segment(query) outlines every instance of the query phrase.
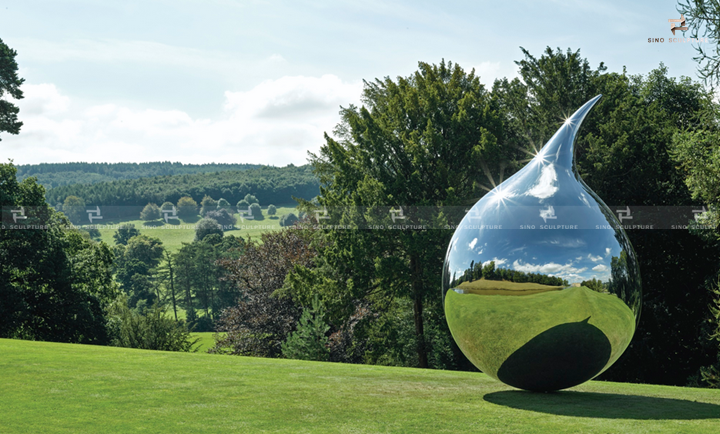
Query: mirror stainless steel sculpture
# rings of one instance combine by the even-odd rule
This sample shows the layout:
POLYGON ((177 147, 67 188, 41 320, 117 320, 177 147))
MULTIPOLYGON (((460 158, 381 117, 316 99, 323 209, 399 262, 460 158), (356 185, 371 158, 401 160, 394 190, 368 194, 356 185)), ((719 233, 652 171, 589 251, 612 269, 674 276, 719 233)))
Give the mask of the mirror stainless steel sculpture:
POLYGON ((602 96, 598 95, 575 112, 526 166, 477 202, 464 218, 452 238, 447 251, 443 272, 443 300, 446 317, 451 333, 464 354, 483 372, 509 385, 526 390, 549 391, 572 387, 597 376, 611 366, 629 345, 639 318, 641 302, 641 281, 635 253, 623 229, 613 213, 581 179, 575 166, 573 147, 576 135, 586 115, 602 96))

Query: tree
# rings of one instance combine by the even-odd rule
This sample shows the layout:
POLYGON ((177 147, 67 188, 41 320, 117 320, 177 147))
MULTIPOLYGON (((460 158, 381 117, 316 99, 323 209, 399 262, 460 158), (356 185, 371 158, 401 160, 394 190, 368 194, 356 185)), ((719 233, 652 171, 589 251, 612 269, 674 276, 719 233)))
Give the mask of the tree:
POLYGON ((111 338, 110 345, 121 347, 166 351, 177 351, 190 352, 199 339, 192 339, 190 333, 184 323, 168 318, 165 309, 159 306, 154 306, 141 312, 128 306, 127 297, 119 297, 113 304, 109 310, 109 326, 111 338))
POLYGON ((182 218, 189 218, 197 216, 197 204, 195 200, 188 196, 184 196, 179 199, 177 203, 177 209, 178 215, 182 218))
POLYGON ((248 210, 250 205, 249 202, 244 199, 242 199, 237 203, 237 207, 238 211, 246 211, 248 210))
MULTIPOLYGON (((372 224, 393 224, 388 213, 378 213, 380 207, 400 206, 443 207, 473 204, 480 195, 477 180, 487 178, 489 185, 502 178, 508 152, 499 145, 504 141, 502 123, 495 103, 473 72, 467 73, 457 65, 443 61, 438 66, 420 62, 418 70, 411 76, 365 82, 362 108, 350 106, 341 110, 342 122, 335 130, 336 138, 327 137, 319 155, 311 155, 311 162, 322 186, 318 202, 329 209, 343 209, 340 221, 366 226, 372 224), (378 211, 360 212, 363 207, 378 211)), ((388 298, 401 297, 412 301, 418 367, 428 367, 428 355, 432 345, 425 339, 424 308, 429 296, 439 294, 442 267, 427 264, 442 264, 446 246, 452 234, 448 231, 404 229, 383 231, 332 231, 329 236, 335 246, 328 259, 355 288, 368 294, 379 290, 388 298)), ((422 221, 412 217, 405 220, 405 225, 442 224, 446 216, 441 215, 433 221, 422 221)))
POLYGON ((190 243, 184 243, 180 250, 173 256, 172 261, 166 258, 166 264, 173 265, 175 272, 175 284, 178 294, 185 295, 179 297, 187 313, 188 322, 200 328, 208 328, 210 332, 213 328, 212 322, 221 310, 236 303, 238 292, 235 288, 235 284, 225 278, 227 274, 224 268, 216 262, 221 259, 237 259, 243 252, 244 240, 231 235, 223 237, 217 234, 210 234, 201 240, 190 243), (205 311, 205 320, 197 317, 196 312, 199 308, 205 311))
POLYGON ((160 207, 161 210, 164 211, 171 211, 174 209, 176 209, 174 204, 172 202, 166 201, 160 207))
POLYGON ((233 283, 239 292, 239 296, 235 305, 224 310, 218 324, 218 331, 227 332, 211 352, 270 357, 277 357, 282 354, 281 345, 286 340, 289 333, 295 329, 301 311, 290 297, 277 296, 273 294, 282 288, 288 274, 296 266, 309 267, 316 252, 301 231, 292 229, 286 231, 262 233, 261 242, 249 240, 245 246, 243 255, 235 259, 224 259, 219 262, 228 271, 227 279, 233 283))
POLYGON ((495 267, 495 263, 494 261, 490 261, 489 263, 482 267, 482 277, 487 280, 495 280, 496 278, 495 267))
POLYGON ((147 221, 153 221, 159 219, 161 216, 161 212, 159 207, 154 203, 148 203, 142 211, 140 215, 140 219, 147 221))
POLYGON ((237 222, 237 218, 230 213, 227 209, 223 208, 216 209, 218 210, 206 212, 205 218, 212 219, 216 221, 222 226, 223 230, 228 230, 232 229, 237 222))
POLYGON ((684 2, 679 2, 677 10, 687 20, 685 25, 690 33, 688 37, 695 39, 702 38, 708 38, 708 44, 702 43, 695 45, 697 55, 694 59, 698 64, 698 74, 707 84, 714 85, 720 84, 720 57, 718 51, 718 45, 720 45, 720 22, 718 18, 720 14, 720 3, 716 0, 688 0, 684 2), (708 45, 713 48, 706 49, 708 45))
POLYGON ((210 197, 211 196, 205 195, 201 202, 201 206, 200 215, 204 217, 205 216, 207 212, 215 210, 217 207, 217 201, 216 201, 210 197))
POLYGON ((330 355, 329 340, 326 334, 331 328, 324 320, 325 311, 316 294, 311 307, 304 309, 296 330, 290 334, 285 342, 281 345, 283 357, 293 359, 323 361, 327 361, 330 355))
POLYGON ((244 199, 248 204, 252 204, 254 203, 259 204, 259 202, 255 195, 249 194, 247 194, 244 198, 244 199))
POLYGON ((23 123, 17 120, 17 116, 19 112, 19 108, 4 97, 6 93, 15 100, 23 99, 23 93, 20 87, 25 80, 17 76, 18 65, 15 60, 17 52, 9 47, 0 39, 0 132, 7 132, 11 134, 18 134, 23 123))
POLYGON ((84 219, 87 218, 85 207, 85 202, 80 198, 76 196, 68 196, 65 200, 63 204, 63 213, 69 218, 72 223, 77 224, 82 224, 84 219))
POLYGON ((257 203, 251 203, 249 207, 250 212, 252 216, 253 216, 255 220, 262 220, 263 216, 261 208, 259 204, 257 203))
POLYGON ((158 298, 157 268, 163 256, 164 249, 161 241, 157 238, 142 235, 138 235, 129 239, 126 246, 120 245, 116 246, 116 277, 122 289, 128 296, 128 302, 131 307, 137 307, 139 303, 148 306, 153 305, 158 298))
POLYGON ((269 216, 273 216, 276 215, 277 211, 276 207, 275 206, 271 204, 272 205, 269 205, 267 209, 267 213, 269 216))
POLYGON ((282 215, 279 222, 281 227, 288 227, 294 225, 298 220, 297 216, 292 213, 282 215))
POLYGON ((67 217, 49 207, 44 199, 45 190, 30 177, 18 183, 15 167, 11 164, 0 164, 0 208, 2 212, 0 235, 0 337, 65 342, 105 344, 108 340, 105 311, 109 304, 116 296, 116 287, 112 277, 113 255, 107 245, 84 238, 79 231, 73 229, 67 217), (11 229, 14 221, 9 210, 23 207, 26 218, 17 224, 28 225, 26 229, 11 229), (44 229, 33 229, 39 225, 44 229))
POLYGON ((134 224, 128 223, 121 225, 113 236, 116 244, 123 245, 127 245, 128 241, 135 236, 140 235, 140 230, 136 229, 134 224))
POLYGON ((202 218, 197 224, 195 229, 196 233, 195 240, 200 241, 209 235, 214 234, 223 235, 223 230, 221 225, 215 220, 211 218, 202 218))
POLYGON ((225 199, 224 198, 220 198, 217 203, 217 208, 218 210, 223 209, 232 214, 235 210, 231 207, 230 203, 225 199))

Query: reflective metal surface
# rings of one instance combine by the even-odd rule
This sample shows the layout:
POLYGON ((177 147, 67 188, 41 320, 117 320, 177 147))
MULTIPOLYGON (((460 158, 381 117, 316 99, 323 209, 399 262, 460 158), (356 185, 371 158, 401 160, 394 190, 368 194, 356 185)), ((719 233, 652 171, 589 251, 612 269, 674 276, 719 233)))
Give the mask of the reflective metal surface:
POLYGON ((636 328, 641 306, 641 281, 635 253, 615 215, 581 179, 574 165, 574 139, 584 118, 601 96, 597 96, 578 109, 560 128, 536 156, 524 168, 483 197, 467 214, 454 234, 447 251, 443 273, 443 295, 444 309, 451 333, 464 354, 483 372, 509 385, 527 390, 548 391, 571 387, 593 378, 611 366, 628 346, 636 328))

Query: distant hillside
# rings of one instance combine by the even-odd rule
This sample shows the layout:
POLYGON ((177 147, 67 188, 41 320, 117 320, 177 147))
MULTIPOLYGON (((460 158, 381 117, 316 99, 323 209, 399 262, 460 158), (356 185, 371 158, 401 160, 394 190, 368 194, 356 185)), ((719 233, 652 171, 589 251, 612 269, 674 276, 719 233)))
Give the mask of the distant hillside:
POLYGON ((176 203, 181 196, 190 196, 199 204, 206 194, 216 200, 223 198, 229 201, 233 206, 248 193, 256 195, 262 205, 275 204, 285 204, 292 201, 292 196, 310 199, 319 194, 319 181, 313 174, 310 166, 290 166, 280 168, 264 166, 257 169, 154 177, 87 184, 78 184, 56 187, 47 191, 46 198, 51 205, 62 204, 66 197, 72 195, 83 199, 87 207, 110 207, 103 211, 103 216, 112 217, 125 217, 139 214, 138 207, 142 207, 151 202, 159 205, 167 201, 176 203))
POLYGON ((17 165, 17 178, 21 180, 31 176, 37 177, 39 183, 48 188, 77 184, 92 184, 101 182, 159 176, 231 171, 240 171, 260 168, 263 165, 251 164, 186 164, 167 161, 163 162, 135 163, 45 163, 34 165, 17 165))

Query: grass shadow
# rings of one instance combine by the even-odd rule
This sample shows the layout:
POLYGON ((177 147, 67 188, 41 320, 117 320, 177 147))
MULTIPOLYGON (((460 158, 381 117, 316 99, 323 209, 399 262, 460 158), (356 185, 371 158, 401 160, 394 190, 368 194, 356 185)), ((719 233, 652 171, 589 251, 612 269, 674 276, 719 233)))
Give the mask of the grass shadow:
POLYGON ((565 416, 602 418, 609 419, 670 420, 720 419, 720 405, 679 399, 617 394, 609 394, 589 392, 567 391, 548 393, 539 393, 523 391, 501 391, 484 395, 484 400, 491 403, 516 409, 527 410, 550 414, 565 416))
POLYGON ((196 216, 187 216, 181 217, 181 219, 183 223, 192 224, 196 223, 202 218, 198 215, 194 215, 196 216))
POLYGON ((158 227, 166 225, 164 221, 154 220, 156 221, 149 221, 143 222, 142 226, 147 228, 148 227, 158 227))

